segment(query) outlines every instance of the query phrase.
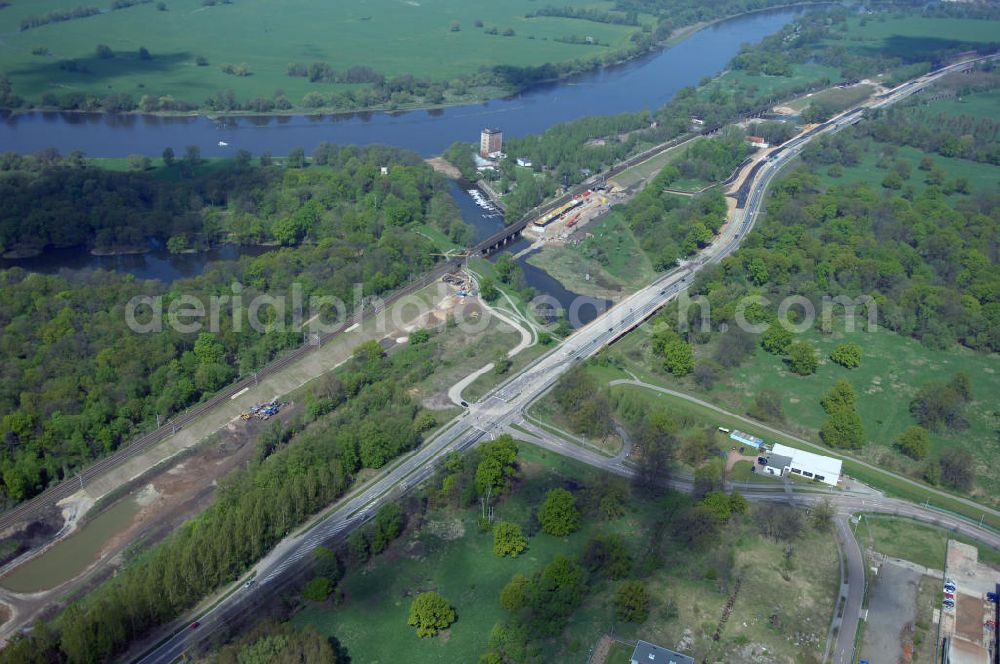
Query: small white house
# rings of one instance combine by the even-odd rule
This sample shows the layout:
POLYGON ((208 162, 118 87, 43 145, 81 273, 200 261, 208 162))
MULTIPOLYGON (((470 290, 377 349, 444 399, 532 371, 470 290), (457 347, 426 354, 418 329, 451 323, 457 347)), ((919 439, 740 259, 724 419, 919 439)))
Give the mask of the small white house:
POLYGON ((842 468, 842 461, 837 459, 790 447, 780 444, 775 444, 768 455, 768 462, 762 472, 781 476, 785 471, 832 486, 837 486, 842 468))

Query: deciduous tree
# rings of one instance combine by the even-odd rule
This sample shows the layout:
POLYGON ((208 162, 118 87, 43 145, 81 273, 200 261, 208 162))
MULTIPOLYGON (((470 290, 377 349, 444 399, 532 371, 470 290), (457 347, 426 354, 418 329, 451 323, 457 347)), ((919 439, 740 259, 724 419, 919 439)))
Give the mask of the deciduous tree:
POLYGON ((417 596, 412 603, 409 614, 408 624, 417 628, 417 635, 421 638, 436 636, 439 631, 448 627, 456 621, 456 613, 449 603, 440 595, 435 592, 425 592, 417 596))

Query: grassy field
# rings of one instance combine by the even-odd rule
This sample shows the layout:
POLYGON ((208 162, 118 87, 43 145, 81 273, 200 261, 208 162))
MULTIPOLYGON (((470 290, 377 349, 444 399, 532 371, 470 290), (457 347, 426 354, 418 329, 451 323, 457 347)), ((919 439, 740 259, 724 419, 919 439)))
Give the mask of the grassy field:
POLYGON ((936 154, 929 154, 915 148, 907 146, 896 147, 896 158, 886 160, 888 168, 880 168, 878 164, 887 145, 874 142, 862 156, 860 162, 854 166, 843 168, 839 176, 830 175, 829 169, 819 171, 821 183, 826 186, 864 182, 877 188, 888 174, 894 161, 901 160, 909 162, 911 169, 910 177, 903 182, 903 189, 911 187, 917 192, 922 192, 928 185, 926 181, 928 173, 917 169, 921 159, 926 155, 931 157, 935 166, 941 168, 947 175, 946 183, 961 177, 968 179, 971 193, 996 191, 1000 184, 1000 168, 987 164, 962 159, 942 157, 936 154))
POLYGON ((812 103, 827 104, 834 109, 846 109, 867 99, 875 89, 873 85, 862 84, 848 87, 834 87, 812 94, 807 94, 784 105, 796 111, 802 111, 812 103))
POLYGON ((943 48, 958 48, 962 50, 980 45, 996 42, 1000 33, 1000 21, 950 18, 926 18, 914 16, 895 17, 883 15, 874 18, 864 17, 852 17, 848 22, 849 27, 845 40, 830 40, 827 44, 844 47, 851 51, 867 54, 882 53, 890 57, 899 57, 909 61, 919 60, 923 54, 943 48))
POLYGON ((864 546, 886 555, 907 560, 932 569, 943 570, 948 540, 952 539, 976 546, 979 551, 979 560, 1000 566, 1000 553, 976 542, 956 535, 946 530, 932 527, 909 519, 880 515, 866 514, 859 523, 855 531, 860 543, 864 546))
MULTIPOLYGON (((996 434, 1000 415, 996 408, 1000 387, 1000 356, 981 354, 962 348, 945 351, 930 350, 916 341, 881 329, 875 332, 835 332, 828 336, 812 331, 800 335, 816 345, 822 358, 818 372, 806 377, 791 374, 781 359, 758 349, 753 356, 707 393, 688 378, 677 380, 650 362, 648 325, 617 343, 613 352, 627 368, 654 378, 655 382, 703 395, 707 400, 738 413, 745 413, 760 390, 771 389, 780 394, 788 421, 787 429, 810 440, 818 440, 816 433, 826 418, 819 401, 838 379, 847 378, 860 396, 858 407, 869 443, 860 456, 865 460, 886 468, 904 472, 916 465, 891 448, 898 433, 914 423, 908 411, 909 399, 923 384, 948 378, 961 370, 970 376, 974 400, 966 414, 970 426, 962 431, 944 431, 930 435, 935 453, 957 443, 965 447, 977 458, 978 486, 972 497, 994 505, 1000 500, 1000 477, 990 471, 990 461, 1000 455, 1000 441, 996 434), (829 353, 836 345, 845 341, 852 341, 862 346, 865 354, 860 368, 849 370, 828 360, 829 353)), ((714 345, 695 346, 696 357, 711 357, 714 345)))
POLYGON ((829 80, 830 84, 837 84, 841 79, 838 68, 815 64, 793 64, 791 76, 771 76, 760 74, 753 74, 739 70, 729 70, 717 78, 705 88, 705 92, 711 92, 713 86, 718 86, 723 88, 734 87, 764 96, 779 97, 791 90, 823 80, 829 80))
POLYGON ((646 255, 640 248, 622 213, 613 211, 603 217, 590 223, 571 237, 575 239, 585 234, 590 236, 579 239, 579 243, 545 247, 528 258, 528 262, 543 269, 559 281, 568 289, 581 294, 599 297, 618 298, 649 282, 655 273, 646 255), (584 278, 588 273, 591 279, 584 278))
POLYGON ((634 186, 659 172, 662 168, 684 156, 684 150, 698 141, 706 140, 702 137, 697 137, 682 147, 674 148, 661 153, 626 170, 613 178, 614 183, 625 188, 634 186))
POLYGON ((1000 108, 1000 90, 993 90, 972 94, 965 97, 956 97, 936 100, 925 104, 922 108, 934 113, 942 113, 952 115, 967 115, 985 119, 995 119, 1000 108))
MULTIPOLYGON (((553 17, 525 18, 525 14, 541 7, 532 0, 509 0, 500 4, 477 0, 368 0, 352 3, 334 3, 317 0, 244 0, 205 8, 200 0, 165 0, 166 11, 157 11, 156 2, 20 31, 21 19, 82 4, 76 0, 38 0, 12 3, 0 13, 0 31, 5 35, 0 54, 0 70, 9 74, 16 93, 35 101, 47 92, 129 93, 137 99, 145 94, 170 95, 196 104, 218 91, 233 90, 241 101, 258 96, 271 97, 280 88, 295 105, 309 91, 326 92, 358 86, 310 83, 307 78, 286 76, 287 64, 325 62, 340 72, 352 66, 368 66, 388 77, 406 74, 443 80, 477 72, 480 68, 501 64, 524 66, 594 57, 628 45, 632 27, 553 17), (583 34, 606 46, 560 43, 554 39, 583 34), (225 75, 221 65, 247 63, 251 76, 225 75), (86 74, 61 71, 58 62, 72 59, 87 67, 86 74), (118 55, 110 60, 96 57, 97 43, 106 44, 118 55), (513 29, 515 36, 486 35, 484 28, 513 29), (138 57, 139 47, 146 47, 153 57, 145 61, 138 57), (196 66, 197 57, 207 58, 208 66, 196 66), (47 55, 32 55, 35 49, 48 49, 47 55), (452 32, 451 22, 457 21, 461 29, 452 32), (476 20, 483 21, 483 29, 473 26, 476 20)), ((610 9, 612 2, 575 0, 561 4, 610 9)))
POLYGON ((629 647, 620 642, 615 641, 612 645, 606 660, 606 664, 629 664, 634 647, 629 647))
MULTIPOLYGON (((645 579, 653 599, 650 619, 641 625, 618 623, 613 616, 612 597, 617 584, 598 581, 564 633, 546 646, 547 662, 582 662, 603 632, 629 642, 639 638, 675 647, 686 636, 689 653, 728 662, 749 645, 766 648, 776 662, 818 662, 832 611, 838 576, 836 551, 827 535, 810 530, 793 543, 785 563, 786 545, 763 540, 748 524, 734 524, 719 537, 733 544, 733 571, 744 578, 732 615, 718 643, 710 640, 732 587, 727 590, 711 578, 712 551, 665 550, 669 564, 645 579), (770 625, 770 615, 780 615, 777 628, 770 625), (671 603, 678 608, 675 616, 666 609, 671 603)), ((528 550, 517 559, 500 559, 492 554, 492 538, 476 530, 474 509, 460 512, 436 511, 428 514, 420 528, 395 543, 388 552, 362 568, 350 572, 341 583, 346 600, 339 607, 311 606, 294 617, 296 624, 315 624, 323 633, 336 636, 357 662, 390 662, 404 651, 408 662, 475 662, 486 649, 489 631, 505 614, 498 602, 499 592, 514 574, 534 572, 558 554, 577 555, 599 526, 587 518, 582 529, 565 539, 538 534, 531 537, 528 550), (418 639, 405 620, 413 595, 431 589, 441 593, 456 609, 458 620, 445 634, 433 639, 418 639)), ((577 489, 600 478, 596 470, 522 444, 522 470, 524 479, 512 496, 498 507, 499 517, 526 525, 546 490, 560 485, 577 489)), ((603 530, 621 533, 639 552, 657 508, 653 503, 633 498, 625 517, 599 525, 603 530)), ((623 645, 611 651, 615 657, 627 656, 632 650, 623 645)))

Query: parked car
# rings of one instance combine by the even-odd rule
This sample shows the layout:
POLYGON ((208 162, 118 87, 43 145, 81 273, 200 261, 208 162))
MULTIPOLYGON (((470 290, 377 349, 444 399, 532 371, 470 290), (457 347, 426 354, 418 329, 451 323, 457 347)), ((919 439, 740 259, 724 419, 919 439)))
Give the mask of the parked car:
POLYGON ((948 591, 953 592, 956 590, 956 584, 952 582, 946 582, 944 585, 944 589, 948 591))

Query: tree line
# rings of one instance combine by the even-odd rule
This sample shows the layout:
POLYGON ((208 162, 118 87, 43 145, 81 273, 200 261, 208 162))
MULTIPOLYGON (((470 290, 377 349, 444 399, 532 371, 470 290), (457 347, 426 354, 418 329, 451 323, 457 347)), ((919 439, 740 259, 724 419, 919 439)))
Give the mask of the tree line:
POLYGON ((40 624, 28 635, 17 637, 0 654, 0 662, 61 662, 78 663, 109 660, 129 643, 181 614, 210 592, 235 579, 302 521, 343 494, 361 468, 378 468, 396 456, 421 444, 422 432, 435 424, 409 397, 408 388, 431 372, 439 349, 434 340, 400 350, 388 358, 375 341, 357 348, 354 359, 335 375, 329 376, 314 390, 304 413, 288 425, 293 431, 287 442, 222 481, 209 508, 121 570, 114 578, 66 608, 53 623, 40 624))

